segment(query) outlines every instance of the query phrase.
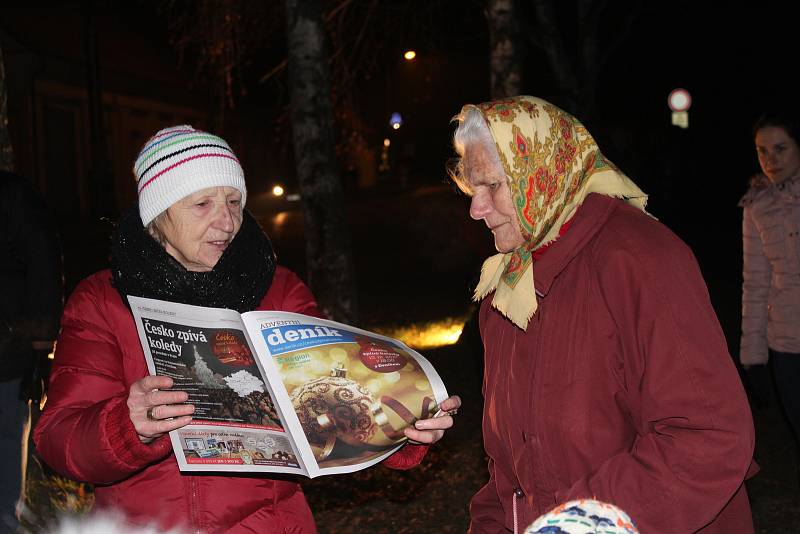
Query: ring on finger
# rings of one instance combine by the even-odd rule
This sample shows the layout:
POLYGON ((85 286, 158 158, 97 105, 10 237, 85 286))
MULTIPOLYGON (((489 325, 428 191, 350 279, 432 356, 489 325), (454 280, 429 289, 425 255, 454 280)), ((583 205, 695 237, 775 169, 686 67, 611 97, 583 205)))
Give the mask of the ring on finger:
POLYGON ((152 406, 148 408, 146 413, 147 419, 152 421, 156 421, 158 420, 154 415, 154 410, 155 406, 152 406))

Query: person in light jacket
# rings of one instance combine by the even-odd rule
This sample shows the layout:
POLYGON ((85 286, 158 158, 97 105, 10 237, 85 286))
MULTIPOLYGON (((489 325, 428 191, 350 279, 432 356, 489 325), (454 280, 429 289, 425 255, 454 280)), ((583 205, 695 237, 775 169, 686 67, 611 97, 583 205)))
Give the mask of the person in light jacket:
POLYGON ((762 172, 752 178, 750 188, 739 203, 743 210, 743 269, 742 328, 740 348, 740 360, 743 366, 754 371, 771 362, 777 392, 797 442, 800 436, 800 331, 800 132, 797 119, 789 114, 768 112, 757 119, 753 129, 755 147, 762 172))

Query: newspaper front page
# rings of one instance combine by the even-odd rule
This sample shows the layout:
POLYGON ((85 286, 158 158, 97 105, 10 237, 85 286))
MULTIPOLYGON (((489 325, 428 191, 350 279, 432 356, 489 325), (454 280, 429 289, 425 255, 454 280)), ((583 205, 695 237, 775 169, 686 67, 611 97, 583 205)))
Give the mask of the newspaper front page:
POLYGON ((408 441, 402 430, 418 419, 432 417, 448 394, 437 372, 426 359, 400 341, 336 322, 288 312, 256 311, 240 314, 232 310, 201 307, 128 296, 150 373, 172 377, 175 389, 186 391, 195 409, 192 423, 169 434, 181 471, 262 472, 299 474, 311 477, 357 471, 382 461, 408 441))

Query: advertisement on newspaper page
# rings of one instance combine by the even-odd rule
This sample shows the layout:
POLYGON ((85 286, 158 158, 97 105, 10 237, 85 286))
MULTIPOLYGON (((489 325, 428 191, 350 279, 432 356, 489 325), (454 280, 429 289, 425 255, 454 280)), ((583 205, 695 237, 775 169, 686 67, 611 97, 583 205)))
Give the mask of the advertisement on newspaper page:
POLYGON ((200 307, 130 296, 129 299, 150 373, 168 376, 174 380, 173 389, 186 391, 195 410, 191 424, 169 433, 181 471, 228 471, 293 473, 311 477, 357 471, 384 460, 408 441, 402 430, 422 418, 433 417, 448 394, 437 372, 425 358, 399 341, 336 322, 288 312, 257 311, 240 314, 234 310, 200 307))

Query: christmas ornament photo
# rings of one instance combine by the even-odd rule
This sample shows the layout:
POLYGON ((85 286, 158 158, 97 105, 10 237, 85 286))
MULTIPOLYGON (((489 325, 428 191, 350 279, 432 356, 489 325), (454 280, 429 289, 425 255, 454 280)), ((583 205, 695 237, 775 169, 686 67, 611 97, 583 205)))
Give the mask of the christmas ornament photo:
POLYGON ((405 440, 402 427, 413 424, 417 419, 430 417, 436 412, 437 406, 431 387, 420 368, 399 348, 364 337, 355 337, 352 341, 307 352, 304 358, 282 359, 289 364, 283 381, 299 384, 290 391, 293 406, 319 465, 336 466, 360 462, 377 452, 384 451, 405 440))
MULTIPOLYGON (((180 471, 263 472, 314 476, 354 472, 383 461, 412 439, 436 441, 453 422, 440 407, 449 397, 440 377, 429 361, 401 341, 339 323, 305 315, 275 311, 238 312, 234 310, 202 307, 128 296, 150 374, 171 376, 174 389, 186 392, 194 410, 191 422, 169 433, 180 471)), ((454 407, 457 397, 444 407, 454 407)), ((164 412, 154 408, 155 417, 164 412)))

